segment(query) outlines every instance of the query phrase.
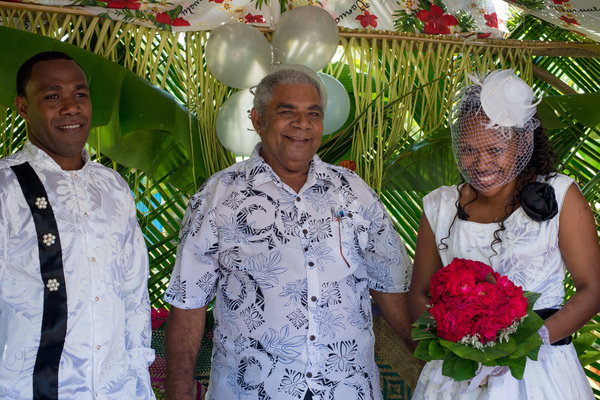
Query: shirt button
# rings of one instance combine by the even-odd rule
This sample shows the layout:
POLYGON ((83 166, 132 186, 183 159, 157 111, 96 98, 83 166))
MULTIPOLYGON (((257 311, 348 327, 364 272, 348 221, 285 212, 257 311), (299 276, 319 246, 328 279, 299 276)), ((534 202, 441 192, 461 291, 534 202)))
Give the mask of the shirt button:
POLYGON ((96 261, 95 257, 92 257, 91 261, 92 259, 92 262, 96 262, 96 261))
POLYGON ((312 335, 308 338, 312 341, 315 341, 316 340, 316 336, 314 335, 312 335))
POLYGON ((307 264, 311 267, 315 266, 314 265, 314 261, 313 263, 312 261, 307 264))
POLYGON ((100 345, 97 345, 97 346, 98 351, 101 347, 100 345))
POLYGON ((76 173, 74 176, 75 179, 78 179, 78 175, 76 173))
POLYGON ((95 301, 99 301, 100 298, 97 296, 95 297, 95 301))
POLYGON ((300 196, 297 196, 296 199, 297 202, 300 202, 301 200, 300 196))
POLYGON ((316 302, 317 301, 317 297, 316 296, 312 296, 311 299, 311 301, 316 302))
POLYGON ((302 233, 305 235, 308 234, 308 230, 307 229, 303 229, 302 233))
POLYGON ((84 214, 85 217, 88 217, 88 213, 86 211, 84 214))
POLYGON ((304 250, 306 252, 308 252, 308 247, 305 247, 304 250))
POLYGON ((307 378, 312 378, 312 376, 313 376, 311 372, 308 372, 306 375, 307 378))
POLYGON ((351 218, 352 218, 352 213, 348 213, 348 217, 351 218))

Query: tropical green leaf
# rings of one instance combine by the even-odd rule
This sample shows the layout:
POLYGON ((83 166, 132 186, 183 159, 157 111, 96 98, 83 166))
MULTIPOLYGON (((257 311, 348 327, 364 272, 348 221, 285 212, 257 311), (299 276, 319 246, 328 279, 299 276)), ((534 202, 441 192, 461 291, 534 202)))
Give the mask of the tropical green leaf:
POLYGON ((3 50, 0 54, 0 103, 8 107, 14 107, 16 72, 24 60, 39 52, 51 50, 62 51, 72 56, 84 69, 88 78, 93 108, 92 128, 88 142, 117 163, 143 170, 156 181, 168 176, 169 183, 184 190, 192 190, 207 177, 205 165, 201 157, 197 120, 173 96, 154 86, 132 72, 104 58, 72 45, 57 40, 15 29, 0 26, 0 46, 3 50))

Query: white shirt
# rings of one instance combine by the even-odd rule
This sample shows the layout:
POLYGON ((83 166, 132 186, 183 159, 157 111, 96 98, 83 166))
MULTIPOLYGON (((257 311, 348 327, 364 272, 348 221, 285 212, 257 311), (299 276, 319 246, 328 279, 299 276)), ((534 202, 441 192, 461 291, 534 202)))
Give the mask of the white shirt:
POLYGON ((148 268, 147 249, 136 218, 136 211, 130 189, 116 172, 90 161, 87 152, 83 152, 85 164, 81 170, 65 171, 45 153, 27 140, 22 151, 0 160, 0 399, 31 399, 33 370, 40 341, 44 288, 46 284, 41 278, 37 238, 33 218, 11 166, 29 162, 43 183, 59 229, 67 294, 67 331, 58 374, 60 399, 154 399, 148 368, 155 355, 151 348, 150 307, 147 288, 148 268))
POLYGON ((323 163, 317 156, 313 158, 305 185, 297 194, 280 179, 258 154, 260 143, 250 158, 212 176, 190 200, 182 226, 176 263, 165 299, 178 308, 193 309, 206 305, 216 296, 213 310, 215 321, 211 378, 207 398, 214 400, 245 399, 301 400, 310 387, 315 399, 382 399, 378 368, 374 359, 374 339, 369 288, 384 292, 404 292, 408 290, 411 263, 389 217, 375 193, 354 173, 346 169, 323 163))

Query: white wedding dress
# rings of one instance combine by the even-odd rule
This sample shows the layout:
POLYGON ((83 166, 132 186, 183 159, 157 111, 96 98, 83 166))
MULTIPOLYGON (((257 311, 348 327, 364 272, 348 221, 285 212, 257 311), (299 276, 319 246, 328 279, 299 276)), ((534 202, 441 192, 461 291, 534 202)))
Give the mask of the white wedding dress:
MULTIPOLYGON (((498 254, 493 256, 491 245, 494 233, 499 227, 497 223, 485 224, 456 219, 448 238, 449 228, 456 214, 456 201, 459 195, 456 187, 442 187, 430 193, 423 199, 424 209, 438 243, 442 240, 449 248, 439 251, 444 266, 456 258, 476 260, 491 265, 495 271, 506 276, 525 290, 542 293, 533 309, 559 308, 563 302, 564 291, 563 280, 566 268, 558 246, 559 217, 567 190, 574 181, 560 174, 548 181, 554 188, 559 209, 559 214, 548 221, 537 222, 528 217, 522 208, 517 209, 505 222, 506 230, 501 233, 502 242, 493 246, 498 254)), ((541 345, 537 361, 527 360, 523 380, 517 380, 509 373, 499 376, 490 376, 487 385, 468 391, 469 382, 457 382, 440 374, 442 362, 438 360, 427 363, 422 372, 412 400, 429 399, 452 400, 456 399, 541 400, 581 400, 594 399, 593 393, 572 344, 557 346, 541 345)))

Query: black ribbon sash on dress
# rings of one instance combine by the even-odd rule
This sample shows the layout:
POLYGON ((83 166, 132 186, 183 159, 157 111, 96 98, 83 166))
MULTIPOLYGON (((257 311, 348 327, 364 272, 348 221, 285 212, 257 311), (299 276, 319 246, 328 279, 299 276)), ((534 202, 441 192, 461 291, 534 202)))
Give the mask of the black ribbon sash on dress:
POLYGON ((44 284, 44 294, 43 313, 40 342, 33 374, 33 400, 58 399, 58 374, 60 361, 65 339, 67 326, 67 297, 63 266, 62 253, 57 224, 44 187, 39 178, 29 163, 25 163, 11 167, 17 177, 23 193, 32 213, 38 239, 38 243, 41 277, 44 284))
MULTIPOLYGON (((547 309, 532 310, 539 316, 544 320, 548 319, 549 317, 553 315, 561 309, 555 309, 545 308, 547 309)), ((551 344, 555 346, 562 345, 566 345, 571 343, 572 341, 572 336, 570 335, 553 343, 551 344)))

